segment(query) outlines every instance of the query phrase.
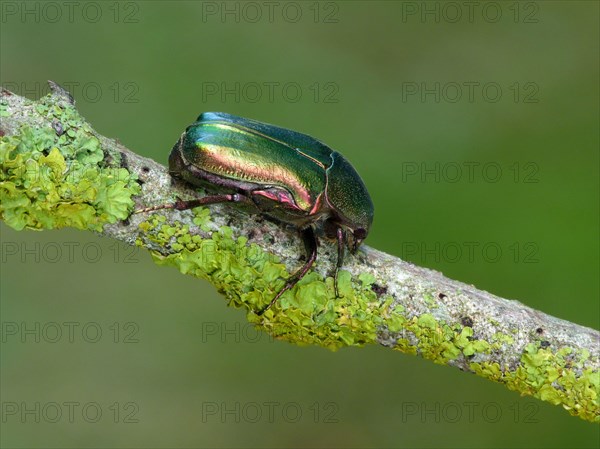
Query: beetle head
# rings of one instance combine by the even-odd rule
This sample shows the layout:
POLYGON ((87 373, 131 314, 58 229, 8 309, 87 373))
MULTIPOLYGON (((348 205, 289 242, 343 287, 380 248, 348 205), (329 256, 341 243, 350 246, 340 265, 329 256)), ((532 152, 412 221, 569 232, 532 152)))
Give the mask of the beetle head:
POLYGON ((343 241, 346 247, 354 254, 367 235, 367 231, 363 228, 352 229, 345 224, 337 219, 337 217, 333 217, 325 220, 323 227, 325 235, 330 239, 334 240, 337 239, 337 235, 338 229, 341 229, 343 234, 343 241))
POLYGON ((327 172, 327 200, 331 214, 330 220, 335 227, 344 229, 346 236, 346 244, 350 250, 354 252, 368 235, 373 219, 374 207, 365 185, 356 171, 349 162, 335 151, 332 155, 333 162, 327 172))

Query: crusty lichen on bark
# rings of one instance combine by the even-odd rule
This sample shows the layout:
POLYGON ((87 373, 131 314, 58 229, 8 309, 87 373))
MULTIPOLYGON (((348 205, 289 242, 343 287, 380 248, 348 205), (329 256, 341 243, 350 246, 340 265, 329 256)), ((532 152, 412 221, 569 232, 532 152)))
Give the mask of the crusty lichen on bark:
POLYGON ((513 301, 503 299, 367 247, 348 259, 339 279, 340 297, 335 297, 332 275, 335 248, 327 244, 320 245, 320 256, 313 270, 292 290, 284 294, 278 303, 261 317, 254 313, 268 303, 299 263, 302 243, 295 232, 222 204, 190 211, 164 211, 131 215, 134 208, 155 205, 199 194, 183 184, 174 183, 163 166, 133 153, 115 141, 97 134, 75 109, 70 95, 54 84, 50 95, 33 102, 3 90, 0 99, 1 134, 0 149, 0 217, 14 229, 48 229, 68 226, 91 230, 148 249, 157 263, 177 267, 181 272, 209 280, 234 306, 246 308, 248 320, 275 337, 299 344, 312 344, 334 349, 375 343, 467 371, 506 385, 510 389, 565 407, 571 414, 600 423, 599 398, 600 391, 599 356, 600 337, 597 331, 552 317, 513 301))

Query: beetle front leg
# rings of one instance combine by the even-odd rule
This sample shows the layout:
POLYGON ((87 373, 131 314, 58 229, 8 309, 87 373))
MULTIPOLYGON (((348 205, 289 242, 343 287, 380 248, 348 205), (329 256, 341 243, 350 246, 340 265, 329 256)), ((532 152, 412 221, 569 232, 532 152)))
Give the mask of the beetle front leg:
POLYGON ((227 194, 211 195, 191 200, 186 200, 186 201, 179 199, 174 203, 165 204, 151 207, 135 211, 134 213, 143 213, 165 209, 186 210, 205 205, 227 202, 245 203, 254 206, 254 204, 252 200, 246 196, 237 193, 235 194, 227 194))
POLYGON ((256 313, 259 316, 263 314, 287 291, 291 289, 303 278, 314 263, 317 257, 317 251, 318 243, 313 229, 310 226, 301 232, 307 251, 307 260, 303 266, 294 274, 288 279, 285 285, 271 301, 268 305, 256 313))
POLYGON ((338 274, 340 269, 343 264, 344 255, 346 243, 346 236, 342 228, 338 226, 336 233, 337 240, 338 246, 338 255, 337 262, 334 275, 334 286, 336 298, 339 298, 338 279, 338 274))

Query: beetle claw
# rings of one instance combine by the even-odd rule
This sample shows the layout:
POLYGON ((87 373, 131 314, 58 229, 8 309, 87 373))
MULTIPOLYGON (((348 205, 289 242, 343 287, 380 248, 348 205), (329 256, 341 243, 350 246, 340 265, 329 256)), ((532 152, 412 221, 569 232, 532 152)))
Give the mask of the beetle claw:
POLYGON ((176 197, 176 200, 174 204, 173 203, 173 208, 177 210, 185 210, 189 208, 188 202, 187 202, 183 200, 178 197, 176 197))
POLYGON ((286 284, 277 294, 271 301, 268 305, 256 312, 255 311, 256 315, 261 316, 269 309, 270 309, 273 304, 282 296, 284 292, 292 288, 298 281, 299 280, 295 280, 295 282, 293 281, 288 281, 286 284))
POLYGON ((151 212, 164 209, 172 209, 176 206, 173 204, 164 204, 162 205, 154 206, 136 210, 132 213, 134 214, 151 212))

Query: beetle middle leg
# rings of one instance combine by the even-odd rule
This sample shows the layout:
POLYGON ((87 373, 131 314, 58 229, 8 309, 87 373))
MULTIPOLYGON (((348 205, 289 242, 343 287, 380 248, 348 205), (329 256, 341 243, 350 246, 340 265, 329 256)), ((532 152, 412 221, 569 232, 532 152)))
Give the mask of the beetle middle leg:
POLYGON ((334 289, 336 298, 340 297, 339 293, 338 282, 339 272, 343 264, 347 242, 347 235, 345 230, 335 222, 332 220, 325 220, 323 227, 326 237, 337 242, 337 261, 334 273, 334 289))
POLYGON ((308 256, 304 265, 288 279, 285 285, 277 294, 266 307, 255 313, 259 316, 263 314, 287 291, 294 287, 307 273, 308 271, 314 263, 317 257, 317 248, 318 246, 316 237, 313 229, 310 226, 302 231, 302 235, 308 256))

